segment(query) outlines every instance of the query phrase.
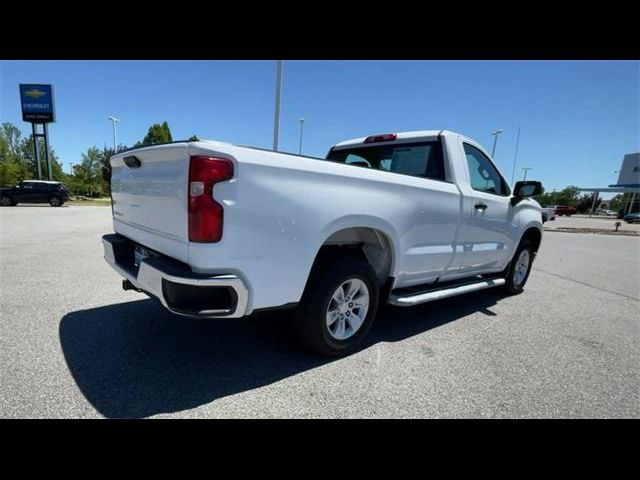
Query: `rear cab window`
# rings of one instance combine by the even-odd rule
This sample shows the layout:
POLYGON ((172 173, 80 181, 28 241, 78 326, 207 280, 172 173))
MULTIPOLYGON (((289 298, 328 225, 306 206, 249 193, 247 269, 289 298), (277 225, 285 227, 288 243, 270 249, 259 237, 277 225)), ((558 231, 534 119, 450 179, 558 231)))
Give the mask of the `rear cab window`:
POLYGON ((327 160, 360 167, 442 181, 446 181, 442 143, 437 140, 406 143, 402 143, 367 145, 356 145, 349 147, 331 150, 327 156, 327 160))

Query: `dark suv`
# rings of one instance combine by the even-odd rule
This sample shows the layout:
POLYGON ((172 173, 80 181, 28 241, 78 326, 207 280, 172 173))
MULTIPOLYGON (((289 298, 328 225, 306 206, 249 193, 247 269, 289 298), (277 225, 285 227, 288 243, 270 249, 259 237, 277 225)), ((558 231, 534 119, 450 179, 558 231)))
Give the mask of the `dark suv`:
POLYGON ((0 188, 0 205, 5 206, 11 206, 20 203, 48 203, 55 208, 61 206, 69 199, 69 194, 65 185, 60 182, 31 180, 26 180, 13 187, 4 188, 0 188))

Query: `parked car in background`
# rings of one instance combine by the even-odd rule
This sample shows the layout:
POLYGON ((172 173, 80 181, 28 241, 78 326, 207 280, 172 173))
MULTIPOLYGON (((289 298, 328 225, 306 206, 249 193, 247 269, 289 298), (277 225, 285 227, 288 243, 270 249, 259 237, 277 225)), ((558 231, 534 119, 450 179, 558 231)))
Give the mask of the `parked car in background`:
POLYGON ((48 203, 55 208, 61 206, 69 199, 69 191, 63 183, 55 181, 26 180, 13 187, 4 188, 0 188, 0 205, 5 206, 12 206, 21 203, 48 203))
POLYGON ((623 219, 626 215, 634 213, 640 213, 638 210, 638 204, 636 203, 637 204, 630 209, 626 206, 620 209, 617 215, 618 220, 619 219, 623 219))
POLYGON ((628 223, 640 223, 640 213, 630 213, 632 214, 628 214, 623 217, 623 220, 628 223))
POLYGON ((550 207, 542 207, 541 209, 542 215, 542 219, 543 223, 549 221, 554 221, 556 216, 555 209, 556 208, 550 207))
POLYGON ((578 213, 577 212, 576 208, 569 206, 554 206, 551 208, 554 208, 557 216, 570 216, 576 213, 578 213))

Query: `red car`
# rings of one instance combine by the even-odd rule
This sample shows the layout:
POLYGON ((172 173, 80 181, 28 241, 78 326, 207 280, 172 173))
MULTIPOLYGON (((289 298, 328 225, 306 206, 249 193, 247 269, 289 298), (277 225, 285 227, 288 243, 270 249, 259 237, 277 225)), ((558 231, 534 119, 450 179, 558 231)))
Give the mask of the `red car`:
POLYGON ((551 208, 555 208, 555 212, 557 216, 570 216, 576 213, 577 212, 575 208, 570 206, 554 206, 551 208))

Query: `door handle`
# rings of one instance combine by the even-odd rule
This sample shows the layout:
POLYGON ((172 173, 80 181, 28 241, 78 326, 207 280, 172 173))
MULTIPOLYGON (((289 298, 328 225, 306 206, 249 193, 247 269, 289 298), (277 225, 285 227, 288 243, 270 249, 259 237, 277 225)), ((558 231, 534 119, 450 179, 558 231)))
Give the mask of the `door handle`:
POLYGON ((475 209, 480 210, 486 210, 488 208, 486 204, 482 203, 476 203, 474 206, 475 209))

